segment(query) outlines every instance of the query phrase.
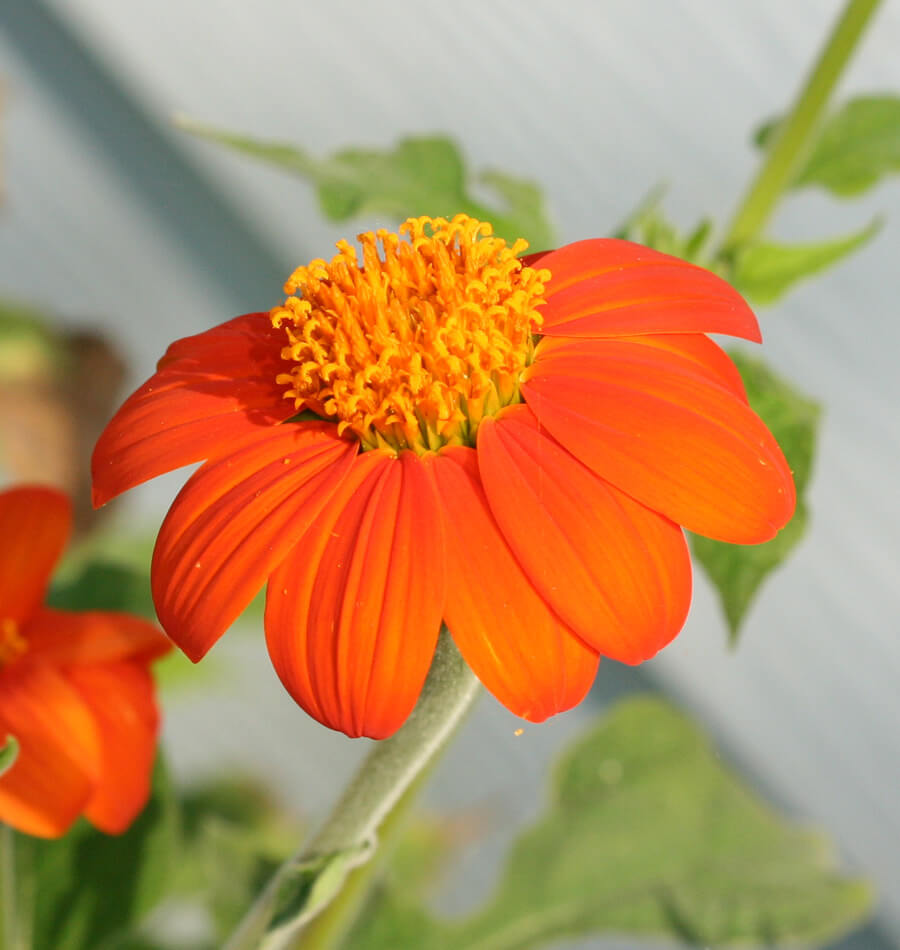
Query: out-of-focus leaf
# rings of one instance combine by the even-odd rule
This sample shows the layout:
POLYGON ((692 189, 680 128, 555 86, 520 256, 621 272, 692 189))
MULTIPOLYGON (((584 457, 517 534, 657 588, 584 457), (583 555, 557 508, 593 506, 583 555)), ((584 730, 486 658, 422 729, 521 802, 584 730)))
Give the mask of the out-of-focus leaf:
POLYGON ((664 253, 672 254, 683 259, 701 263, 701 257, 712 232, 713 222, 708 218, 701 219, 687 235, 682 235, 663 213, 661 203, 667 189, 665 185, 661 184, 654 187, 641 201, 638 205, 614 231, 612 236, 620 239, 631 240, 664 253))
POLYGON ((751 406, 766 423, 781 447, 793 472, 798 501, 793 519, 772 541, 758 545, 733 545, 697 536, 691 536, 692 549, 696 559, 703 567, 718 592, 728 625, 731 644, 736 642, 741 624, 757 591, 768 574, 782 564, 804 535, 809 520, 805 497, 814 456, 821 407, 777 376, 762 362, 737 351, 730 354, 741 372, 751 406))
POLYGON ((754 131, 752 135, 752 141, 758 148, 765 149, 772 143, 774 135, 780 124, 780 118, 770 118, 759 125, 754 131))
POLYGON ((729 278, 738 290, 754 302, 760 304, 771 304, 789 290, 794 283, 828 268, 866 243, 879 231, 882 221, 876 218, 869 225, 850 235, 828 241, 797 245, 792 245, 761 241, 742 247, 737 251, 729 278))
POLYGON ((48 605, 67 610, 100 610, 123 611, 155 619, 155 611, 151 595, 149 572, 117 562, 96 560, 85 563, 75 576, 53 586, 48 596, 48 605))
POLYGON ((5 743, 0 750, 0 776, 12 767, 18 757, 19 745, 18 741, 14 735, 6 735, 5 743))
POLYGON ((287 818, 265 791, 250 779, 231 779, 202 785, 186 792, 182 799, 182 809, 185 847, 181 858, 176 888, 181 896, 196 895, 201 904, 212 916, 215 927, 214 945, 218 946, 233 929, 280 863, 287 858, 303 835, 298 823, 287 818))
POLYGON ((360 950, 414 946, 419 950, 459 947, 475 950, 528 950, 551 942, 597 934, 639 937, 666 937, 705 947, 815 943, 837 937, 861 921, 871 908, 872 896, 866 883, 838 873, 831 848, 821 835, 791 825, 771 811, 726 768, 701 732, 674 708, 656 698, 636 697, 621 702, 599 725, 569 749, 556 772, 551 802, 540 821, 515 842, 498 887, 484 908, 462 921, 439 920, 407 893, 387 889, 374 895, 345 946, 360 950))
POLYGON ((385 214, 399 220, 422 215, 451 217, 460 212, 491 222, 496 233, 510 241, 523 236, 535 251, 554 247, 553 232, 538 185, 495 171, 482 172, 479 183, 494 190, 502 202, 499 207, 485 205, 470 193, 470 174, 457 145, 445 136, 410 137, 399 140, 393 148, 383 150, 351 148, 339 151, 324 159, 315 158, 299 147, 284 143, 260 141, 178 117, 175 124, 186 131, 269 163, 309 180, 316 188, 322 212, 332 220, 343 221, 362 214, 385 214))
POLYGON ((63 839, 35 842, 35 867, 37 877, 34 950, 96 950, 115 945, 123 933, 133 928, 160 900, 167 890, 179 839, 177 805, 164 764, 158 759, 153 781, 153 792, 149 803, 127 832, 120 836, 103 835, 82 819, 63 839))
POLYGON ((49 328, 47 315, 21 304, 0 300, 0 383, 16 383, 25 380, 37 380, 52 381, 58 371, 64 364, 64 354, 58 338, 49 328))
MULTIPOLYGON (((900 172, 900 97, 889 95, 860 96, 848 102, 827 119, 819 131, 813 148, 792 182, 794 188, 818 185, 841 197, 853 196, 866 190, 891 173, 900 172)), ((758 146, 767 147, 779 125, 778 120, 770 120, 758 129, 753 138, 758 146)))

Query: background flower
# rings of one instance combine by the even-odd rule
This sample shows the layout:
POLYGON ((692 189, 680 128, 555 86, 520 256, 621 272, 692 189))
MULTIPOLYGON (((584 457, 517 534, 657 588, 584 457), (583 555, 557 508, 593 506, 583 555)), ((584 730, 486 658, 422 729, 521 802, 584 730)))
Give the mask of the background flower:
POLYGON ((170 644, 152 624, 127 614, 97 611, 75 613, 42 606, 51 573, 64 548, 72 522, 70 501, 61 493, 48 487, 20 486, 0 493, 0 673, 0 737, 13 734, 19 742, 18 758, 0 778, 0 820, 24 832, 44 837, 59 837, 82 812, 97 828, 113 834, 124 831, 147 802, 159 720, 149 663, 169 650, 170 644))

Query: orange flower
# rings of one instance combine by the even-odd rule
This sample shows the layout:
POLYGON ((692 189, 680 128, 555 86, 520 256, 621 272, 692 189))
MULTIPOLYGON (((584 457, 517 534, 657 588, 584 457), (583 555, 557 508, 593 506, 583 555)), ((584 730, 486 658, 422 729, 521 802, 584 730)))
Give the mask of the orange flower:
POLYGON ((683 626, 691 595, 690 559, 681 527, 731 542, 765 542, 790 519, 795 500, 791 475, 779 447, 747 402, 738 372, 707 331, 760 340, 755 317, 730 285, 703 269, 625 241, 592 239, 518 261, 524 240, 508 247, 483 224, 461 215, 452 220, 409 219, 399 231, 361 234, 362 263, 345 241, 330 264, 319 260, 297 270, 286 285, 287 300, 269 313, 251 313, 171 345, 154 375, 127 400, 101 437, 94 455, 95 504, 172 468, 207 459, 178 495, 162 527, 153 559, 153 591, 162 626, 193 661, 200 660, 268 579, 265 625, 270 656, 288 692, 316 719, 351 736, 387 737, 403 723, 415 702, 429 667, 442 619, 480 681, 512 712, 536 722, 579 702, 593 682, 600 654, 633 664, 655 655, 683 626))
POLYGON ((147 802, 159 720, 148 663, 171 647, 154 625, 126 614, 96 611, 76 613, 44 607, 42 601, 51 573, 65 545, 72 522, 71 504, 65 495, 49 487, 23 486, 0 492, 0 746, 10 734, 20 742, 16 763, 0 777, 0 821, 34 836, 58 837, 83 813, 97 828, 109 833, 123 832, 147 802))

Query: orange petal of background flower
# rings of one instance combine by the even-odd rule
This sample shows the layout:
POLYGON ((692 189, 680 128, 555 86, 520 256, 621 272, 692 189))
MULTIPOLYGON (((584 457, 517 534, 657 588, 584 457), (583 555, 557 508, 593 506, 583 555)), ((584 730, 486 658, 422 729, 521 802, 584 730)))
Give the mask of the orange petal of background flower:
POLYGON ((11 769, 0 778, 0 820, 26 833, 44 837, 61 836, 83 809, 101 772, 100 742, 93 716, 75 689, 55 670, 43 665, 20 662, 0 673, 0 738, 12 733, 20 743, 19 755, 11 769))
POLYGON ((97 666, 80 666, 70 669, 66 675, 94 716, 100 741, 102 767, 99 777, 85 807, 85 816, 98 828, 107 833, 116 834, 124 832, 148 801, 159 721, 152 676, 146 668, 135 662, 120 662, 97 666))
POLYGON ((227 451, 234 439, 263 426, 272 426, 297 414, 293 401, 284 398, 284 387, 275 383, 276 375, 285 368, 279 355, 283 340, 274 334, 267 314, 248 314, 203 333, 174 342, 160 362, 160 370, 127 399, 103 432, 95 447, 92 464, 95 507, 103 504, 120 493, 158 475, 227 451))
MULTIPOLYGON (((599 660, 597 653, 572 633, 536 591, 512 553, 491 512, 480 481, 475 449, 453 446, 423 460, 433 469, 444 513, 448 593, 444 618, 463 656, 483 684, 513 713, 537 723, 580 702, 593 683, 599 660)), ((520 517, 528 519, 529 513, 523 510, 520 517)))
POLYGON ((445 579, 441 520, 435 488, 420 457, 403 451, 398 458, 374 449, 359 456, 323 511, 268 584, 265 624, 269 649, 276 670, 293 698, 318 721, 353 736, 388 737, 403 724, 416 702, 434 654, 444 605, 445 579))
POLYGON ((561 444, 598 474, 637 500, 691 530, 721 540, 739 543, 759 543, 770 539, 790 519, 795 503, 793 480, 781 450, 761 420, 741 400, 680 357, 656 347, 628 341, 612 340, 583 357, 553 349, 539 355, 525 375, 522 392, 538 419, 561 444))
POLYGON ((23 633, 28 642, 28 659, 57 665, 92 664, 129 659, 147 662, 168 652, 172 645, 155 624, 130 614, 107 611, 71 612, 42 607, 34 614, 23 629, 23 633))
POLYGON ((53 568, 61 555, 69 536, 72 517, 70 500, 62 493, 46 486, 22 486, 0 492, 0 620, 9 619, 19 622, 26 620, 42 601, 53 568))
POLYGON ((551 336, 602 337, 644 333, 687 332, 724 333, 758 342, 761 338, 756 318, 742 297, 726 282, 711 272, 682 260, 627 241, 612 239, 592 239, 573 243, 531 261, 531 266, 549 269, 552 275, 545 294, 548 303, 540 309, 545 319, 540 333, 551 336))
POLYGON ((151 577, 154 600, 163 628, 194 662, 200 659, 239 615, 330 500, 331 495, 349 469, 359 449, 355 443, 339 438, 334 424, 309 422, 269 428, 244 437, 225 454, 204 465, 191 477, 173 503, 159 533, 152 562, 151 577))
POLYGON ((683 531, 672 522, 636 502, 594 474, 539 427, 529 407, 520 404, 482 422, 478 432, 478 468, 491 510, 515 555, 541 596, 584 641, 607 657, 634 664, 651 657, 678 633, 686 618, 691 598, 691 565, 683 531))

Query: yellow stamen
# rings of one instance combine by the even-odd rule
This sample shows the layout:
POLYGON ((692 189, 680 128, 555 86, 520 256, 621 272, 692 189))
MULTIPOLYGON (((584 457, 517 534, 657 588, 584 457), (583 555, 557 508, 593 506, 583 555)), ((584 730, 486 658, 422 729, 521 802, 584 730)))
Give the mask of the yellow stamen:
POLYGON ((519 376, 533 358, 534 334, 540 330, 544 288, 550 272, 523 266, 517 257, 528 245, 520 238, 510 248, 502 238, 493 237, 491 225, 459 214, 451 220, 424 217, 405 221, 398 234, 383 230, 361 234, 362 264, 358 264, 357 251, 345 241, 337 242, 339 253, 330 263, 318 259, 296 270, 285 286, 287 301, 271 311, 272 325, 287 334, 282 356, 297 365, 277 378, 299 410, 305 407, 336 420, 340 431, 352 430, 365 448, 410 448, 421 453, 449 444, 473 444, 480 419, 519 399, 519 376))
POLYGON ((1 618, 0 623, 0 669, 15 660, 27 650, 27 642, 21 634, 17 623, 9 618, 1 618))

